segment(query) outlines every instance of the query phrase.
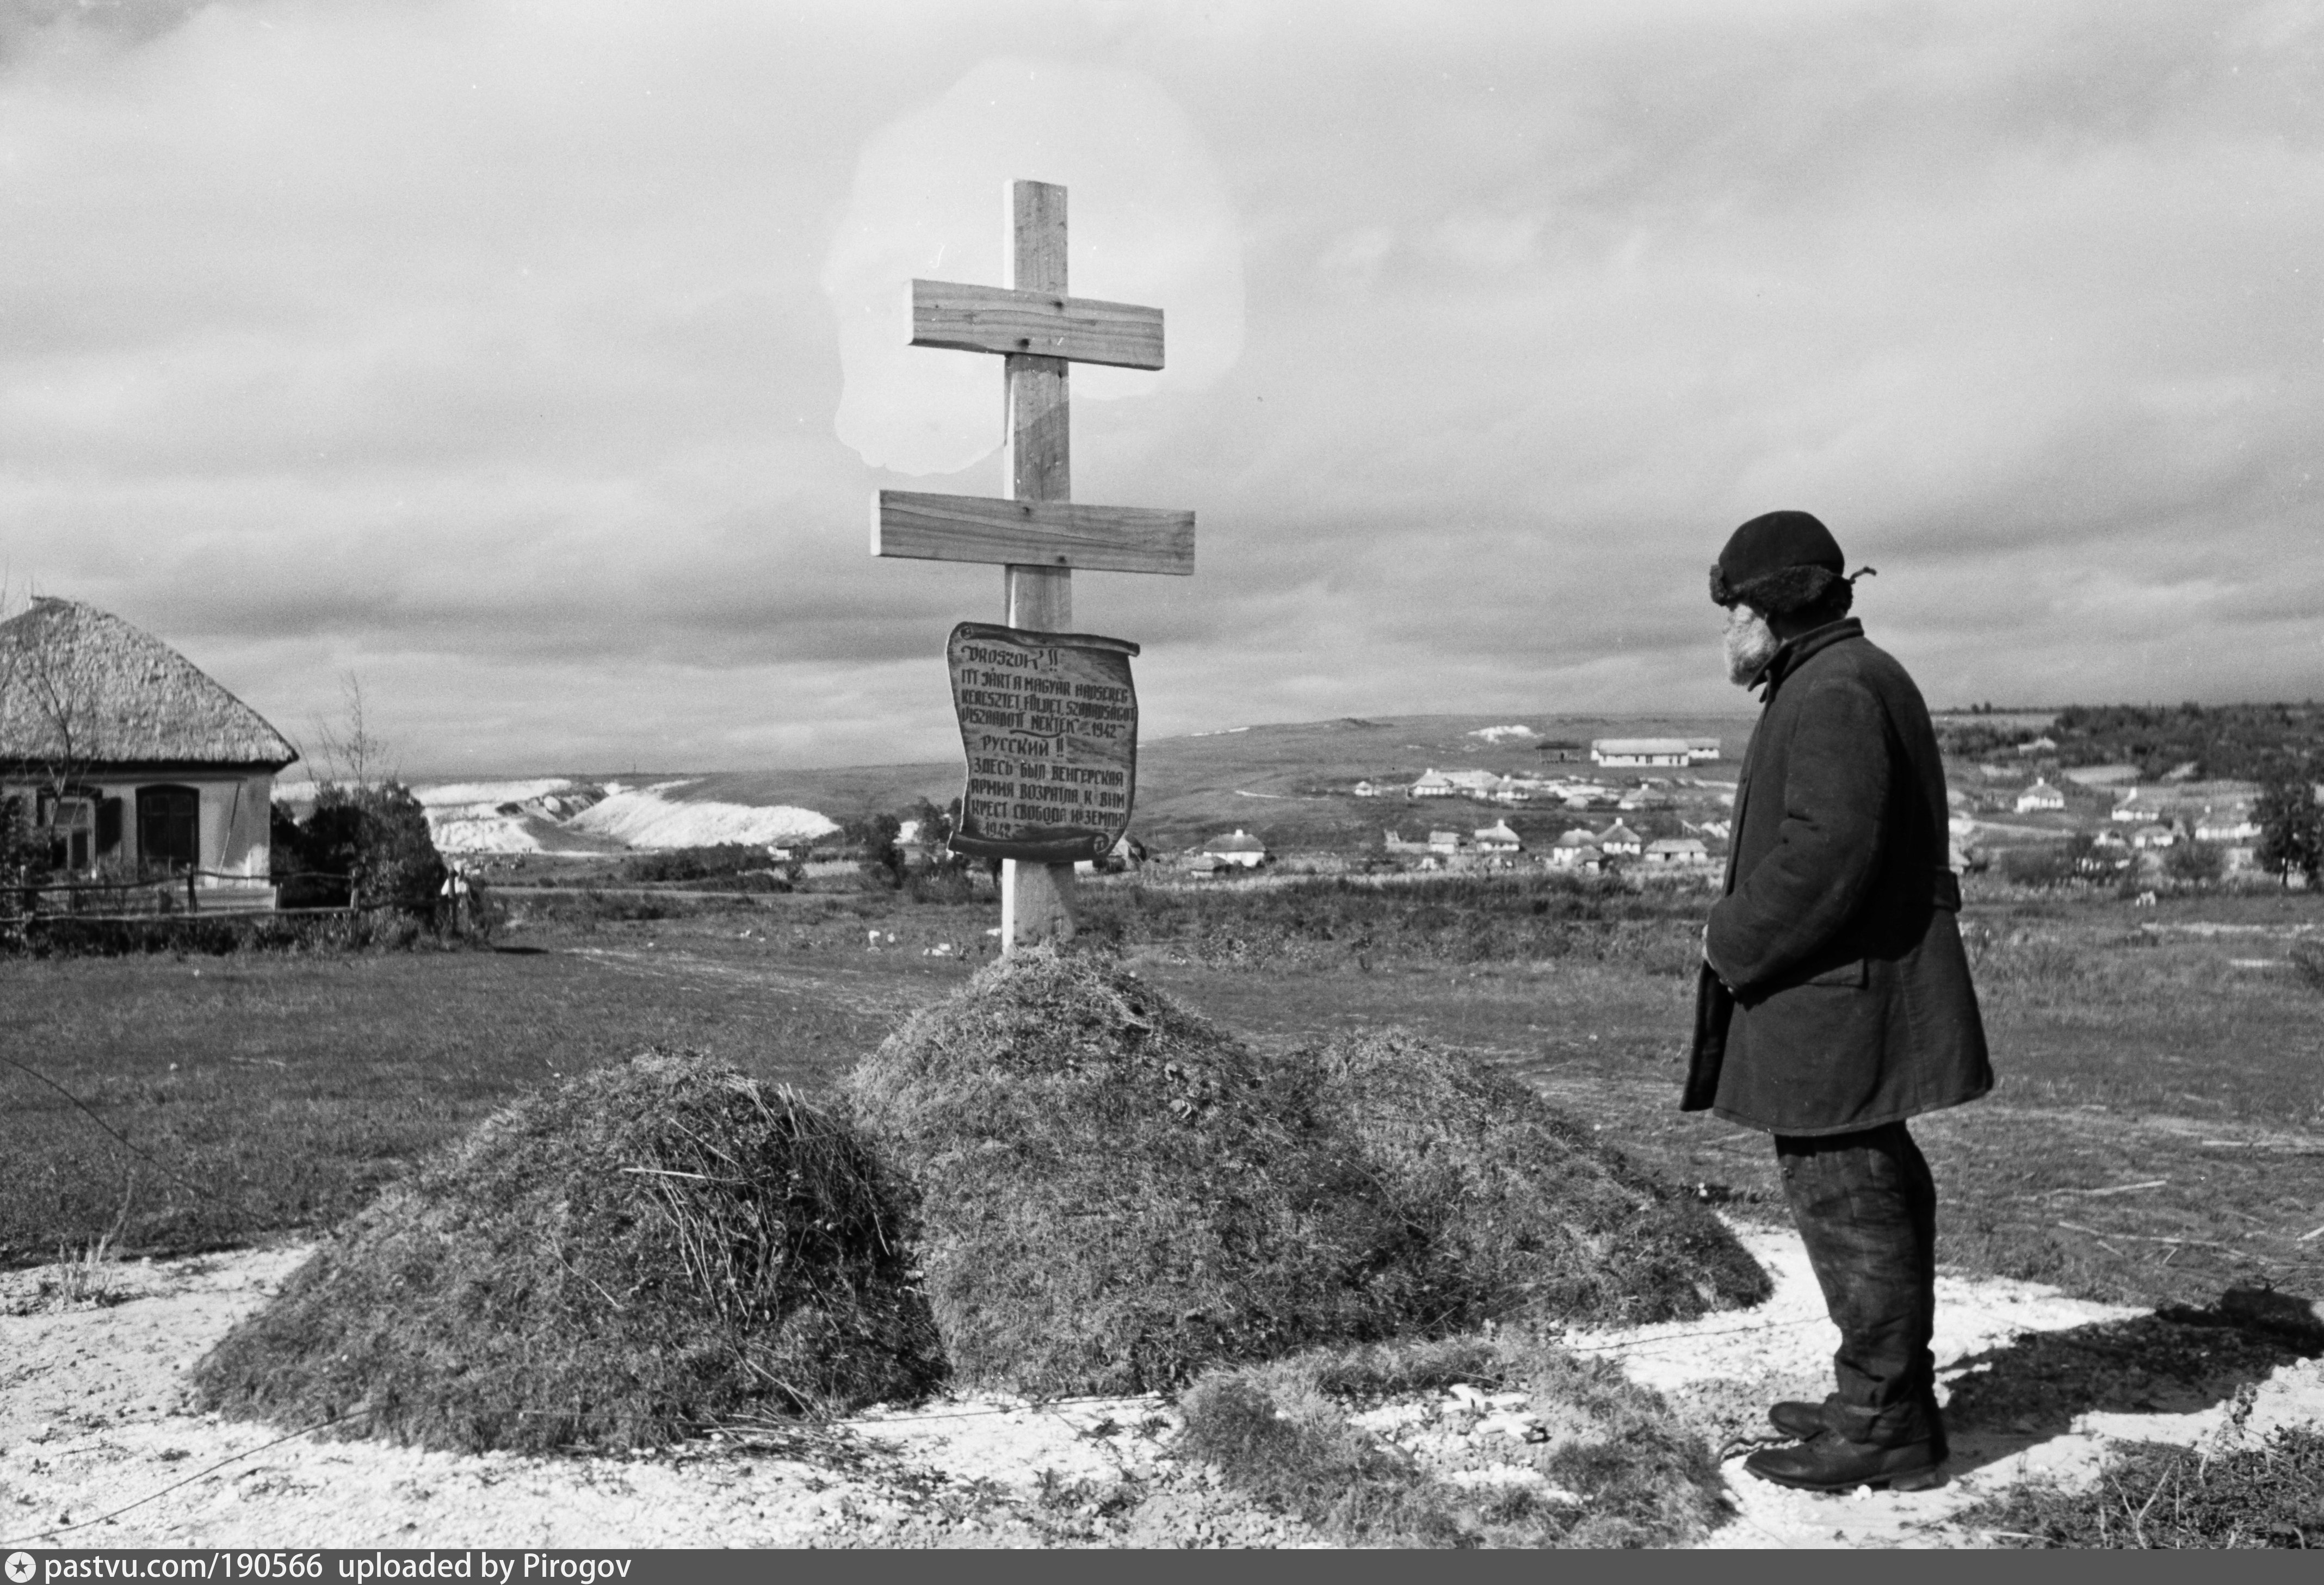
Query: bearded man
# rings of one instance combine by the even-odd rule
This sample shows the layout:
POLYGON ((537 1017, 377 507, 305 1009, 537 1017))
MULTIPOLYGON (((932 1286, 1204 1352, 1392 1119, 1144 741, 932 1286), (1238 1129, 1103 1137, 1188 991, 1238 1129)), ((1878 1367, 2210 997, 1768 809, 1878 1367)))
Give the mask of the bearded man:
POLYGON ((1694 1051, 1682 1105, 1773 1134, 1786 1199, 1841 1338, 1834 1392, 1821 1403, 1779 1402, 1769 1417, 1796 1445, 1759 1450, 1746 1461, 1754 1475, 1792 1487, 1833 1491, 1867 1484, 1917 1490, 1941 1483, 1947 1448, 1932 1383, 1935 1186, 1905 1120, 1983 1096, 1993 1083, 1986 1042, 1956 919, 1961 894, 1949 863, 1946 786, 1929 712, 1904 668, 1865 638, 1839 546, 1824 525, 1807 512, 1775 511, 1741 525, 1711 569, 1711 597, 1729 611, 1725 646, 1731 681, 1766 692, 1738 786, 1726 888, 1705 928, 1694 1051))

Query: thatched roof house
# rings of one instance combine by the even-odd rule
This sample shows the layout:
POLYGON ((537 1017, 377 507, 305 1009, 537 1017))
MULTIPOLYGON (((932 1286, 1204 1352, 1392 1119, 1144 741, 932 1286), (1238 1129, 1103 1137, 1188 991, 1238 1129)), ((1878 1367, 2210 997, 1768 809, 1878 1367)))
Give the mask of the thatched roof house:
POLYGON ((268 874, 272 777, 299 757, 296 749, 263 717, 169 646, 126 622, 79 602, 43 596, 0 627, 0 796, 19 800, 31 824, 50 833, 54 867, 75 874, 107 871, 121 878, 189 874, 203 888, 254 900, 268 874))

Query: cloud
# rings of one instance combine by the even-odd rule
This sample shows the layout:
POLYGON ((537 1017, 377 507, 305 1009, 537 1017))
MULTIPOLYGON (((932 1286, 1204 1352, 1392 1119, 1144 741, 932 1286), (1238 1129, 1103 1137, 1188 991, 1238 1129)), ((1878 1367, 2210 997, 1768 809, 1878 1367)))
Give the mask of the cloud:
POLYGON ((2324 680, 2313 437, 2324 423, 2322 23, 2307 5, 2248 4, 1104 6, 1051 0, 855 7, 716 0, 659 9, 595 0, 254 0, 107 7, 42 2, 0 14, 0 557, 16 583, 95 600, 171 640, 287 727, 329 711, 351 667, 417 767, 743 766, 952 754, 939 653, 952 621, 998 614, 997 573, 867 557, 863 501, 882 484, 999 494, 993 360, 902 346, 899 282, 916 273, 999 281, 1002 180, 1063 180, 1073 192, 1074 290, 1167 309, 1170 371, 1075 373, 1075 496, 1198 511, 1197 576, 1077 578, 1076 623, 1138 639, 1150 731, 1388 711, 1743 707, 1720 675, 1702 571, 1733 523, 1776 504, 1814 509, 1879 576, 1861 608, 1937 700, 2307 696, 2324 680))

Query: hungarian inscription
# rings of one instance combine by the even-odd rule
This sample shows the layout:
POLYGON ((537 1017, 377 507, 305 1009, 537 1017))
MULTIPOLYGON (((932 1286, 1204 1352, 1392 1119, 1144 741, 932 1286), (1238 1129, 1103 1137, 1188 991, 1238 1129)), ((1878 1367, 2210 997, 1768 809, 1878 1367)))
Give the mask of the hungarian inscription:
POLYGON ((1046 632, 964 622, 954 628, 947 643, 947 660, 968 768, 961 819, 950 846, 971 856, 1056 863, 1103 857, 1127 831, 1135 789, 1137 704, 1129 662, 1139 647, 1126 640, 1085 634, 1046 632))

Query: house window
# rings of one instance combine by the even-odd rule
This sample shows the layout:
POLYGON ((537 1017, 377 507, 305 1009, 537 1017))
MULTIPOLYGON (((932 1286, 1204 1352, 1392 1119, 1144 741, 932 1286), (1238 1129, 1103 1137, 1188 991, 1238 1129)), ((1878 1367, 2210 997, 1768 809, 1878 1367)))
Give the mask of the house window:
POLYGON ((199 864, 198 793, 189 787, 142 787, 137 793, 137 831, 139 856, 148 869, 175 872, 193 870, 199 864))
POLYGON ((75 873, 87 872, 93 865, 96 821, 96 802, 88 797, 63 796, 43 798, 50 837, 50 862, 52 869, 75 873))

